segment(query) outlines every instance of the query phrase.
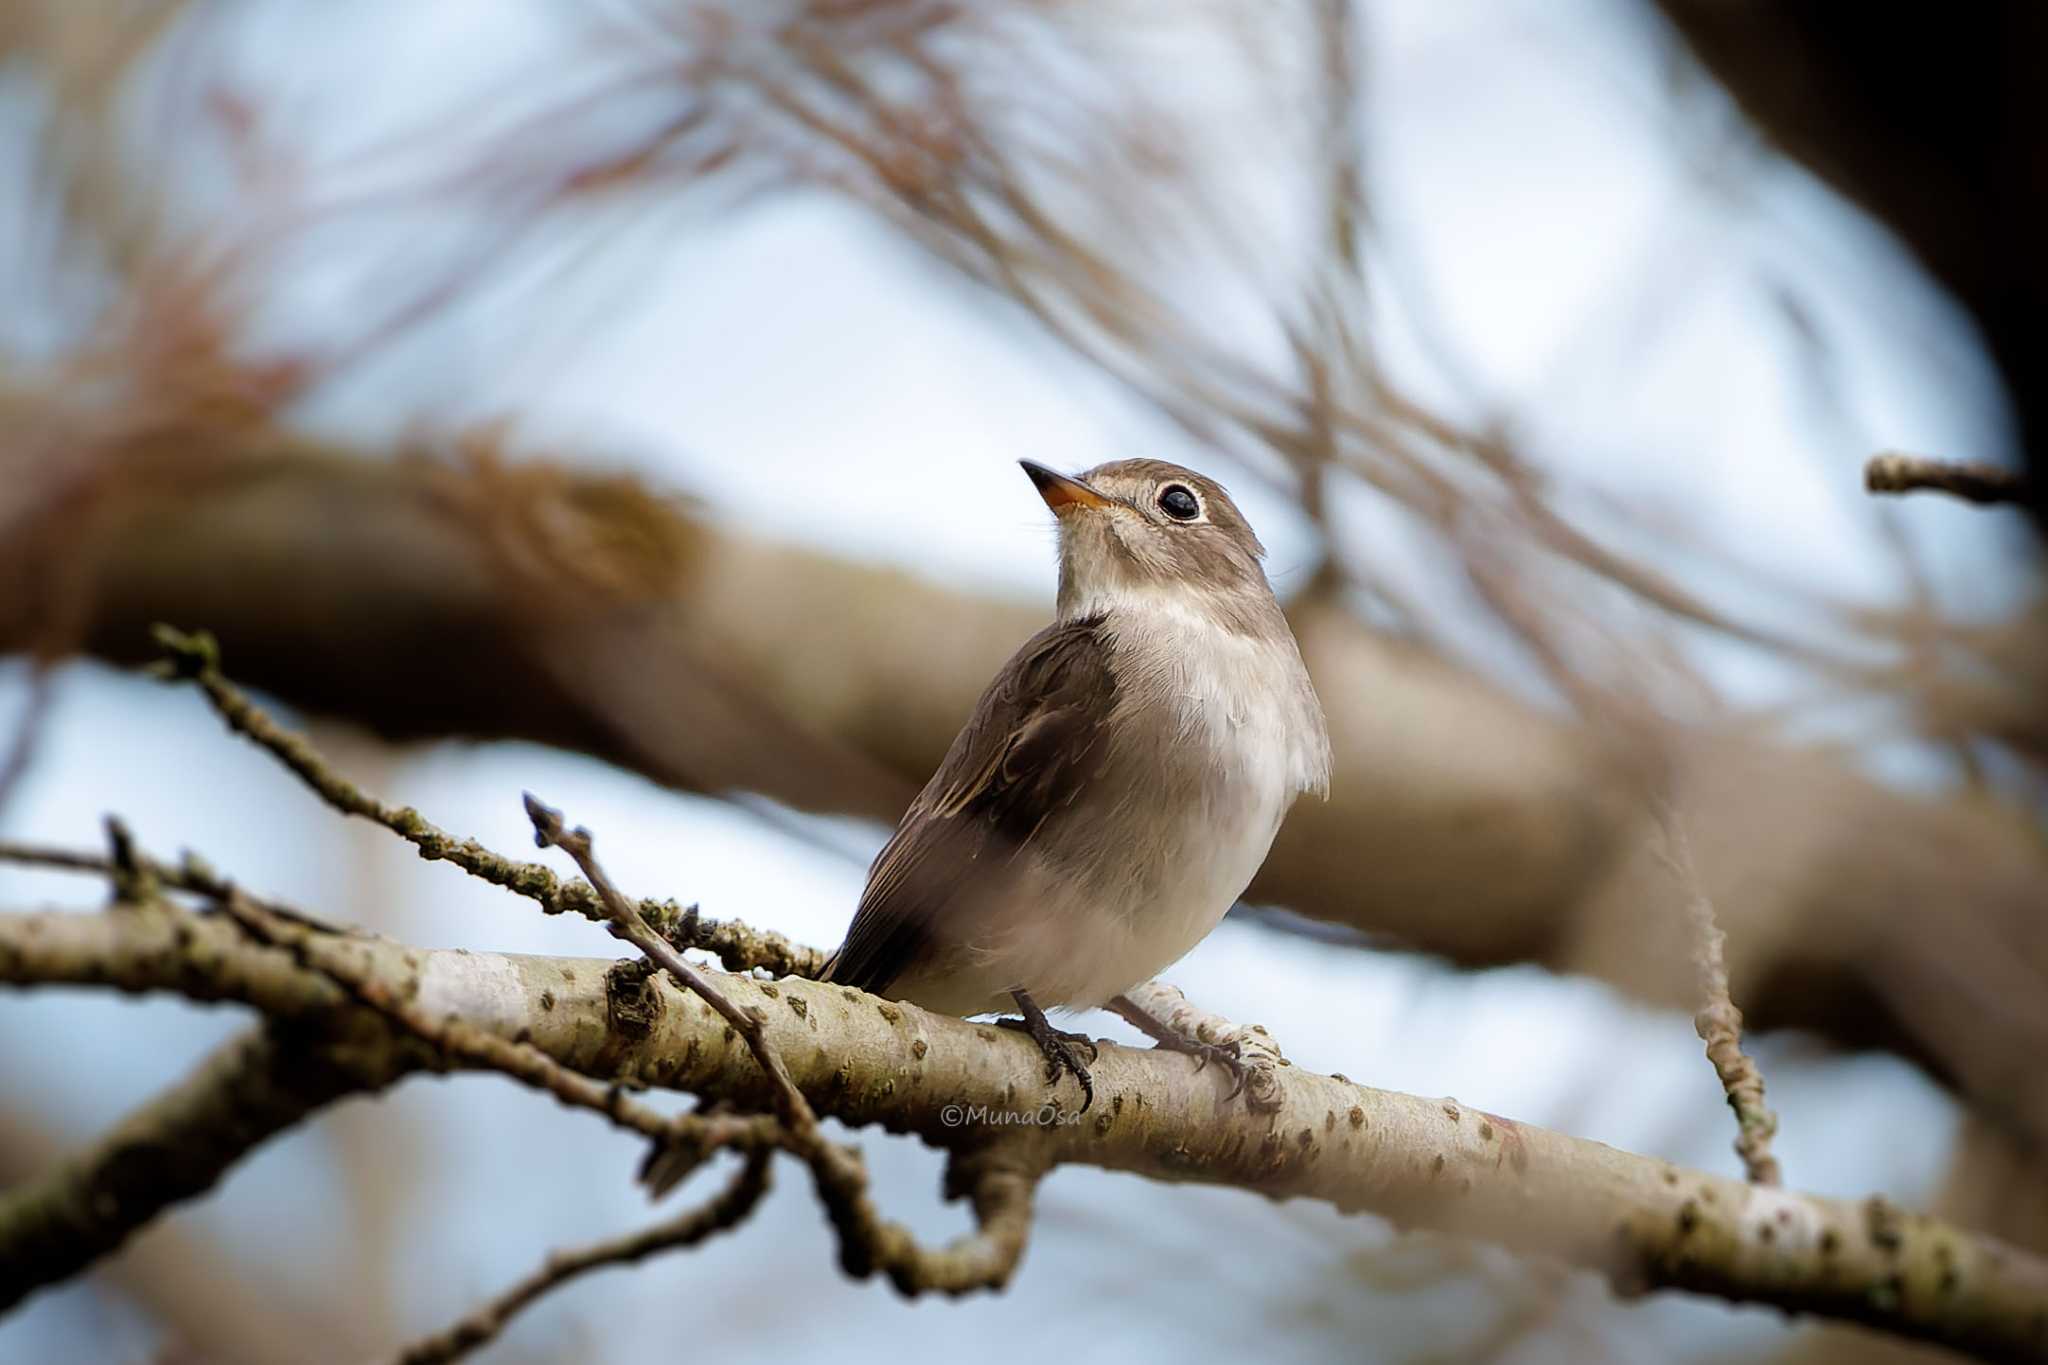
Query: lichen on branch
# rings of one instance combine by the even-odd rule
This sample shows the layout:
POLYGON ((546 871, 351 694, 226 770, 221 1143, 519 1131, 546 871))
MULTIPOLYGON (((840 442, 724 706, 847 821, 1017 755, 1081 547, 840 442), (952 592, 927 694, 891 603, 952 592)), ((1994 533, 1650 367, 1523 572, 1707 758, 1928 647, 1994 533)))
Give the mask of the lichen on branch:
MULTIPOLYGON (((393 806, 368 793, 334 769, 308 740, 281 727, 221 672, 218 645, 206 631, 186 632, 158 623, 151 633, 166 655, 153 671, 165 679, 194 682, 227 726, 266 750, 299 777, 319 798, 338 811, 380 825, 411 844, 425 860, 447 862, 487 882, 533 900, 549 915, 572 913, 599 923, 610 923, 614 916, 593 887, 584 881, 563 882, 545 865, 512 859, 489 850, 474 839, 458 838, 437 827, 411 806, 393 806)), ((730 971, 757 967, 777 974, 816 976, 822 968, 823 954, 794 944, 780 934, 702 917, 694 906, 683 908, 673 901, 642 900, 637 913, 679 949, 701 948, 717 955, 730 971)))
MULTIPOLYGON (((1170 1052, 1105 1045, 1096 1068, 1098 1102, 1085 1121, 978 1128, 956 1116, 1037 1110, 1044 1099, 1036 1050, 1018 1035, 822 983, 732 976, 719 982, 739 1008, 759 1012, 765 1034, 814 1111, 846 1123, 917 1135, 957 1160, 952 1188, 972 1198, 984 1223, 961 1263, 977 1273, 1014 1262, 1030 1222, 1030 1192, 1040 1173, 1073 1164, 1305 1199, 1486 1240, 1598 1270, 1625 1292, 1678 1289, 1852 1321, 2000 1360, 2048 1359, 2048 1260, 1878 1200, 1831 1200, 1688 1170, 1446 1101, 1379 1090, 1291 1066, 1276 1069, 1278 1107, 1268 1114, 1225 1099, 1230 1080, 1170 1052)), ((612 1027, 606 961, 431 950, 364 938, 359 963, 394 992, 529 1042, 562 1066, 611 1084, 673 1088, 752 1111, 772 1103, 768 1080, 746 1046, 711 1007, 656 976, 647 985, 658 1006, 630 1038, 612 1027)), ((0 914, 0 984, 88 984, 245 1003, 279 1023, 347 1029, 352 1063, 381 1084, 427 1066, 421 1044, 279 950, 254 943, 230 919, 157 901, 138 912, 0 914)), ((21 1232, 23 1207, 72 1207, 91 1193, 77 1184, 79 1161, 0 1194, 0 1299, 64 1277, 7 1254, 21 1232)), ((179 1146, 187 1135, 158 1123, 155 1140, 179 1146)), ((112 1249, 95 1233, 90 1256, 112 1249)))
MULTIPOLYGON (((364 793, 227 683, 204 637, 165 635, 177 675, 197 681, 230 725, 273 751, 337 809, 387 826, 422 850, 547 905, 586 912, 649 956, 650 964, 422 950, 341 930, 245 892, 194 858, 172 867, 143 853, 116 825, 109 855, 14 849, 23 859, 108 876, 118 899, 102 913, 0 914, 0 985, 94 985, 240 1003, 264 1016, 264 1027, 54 1171, 0 1193, 0 1305, 76 1272, 177 1201, 206 1189, 256 1144, 344 1094, 380 1088, 417 1071, 496 1070, 654 1139, 657 1186, 724 1146, 747 1153, 740 1181, 695 1214, 557 1259, 418 1350, 444 1360, 489 1337, 519 1306, 583 1270, 696 1242, 746 1216, 772 1148, 807 1166, 849 1274, 883 1273, 905 1294, 1000 1288, 1016 1270, 1028 1241, 1037 1184, 1062 1164, 1320 1200, 1595 1268, 1625 1293, 1675 1288, 1854 1321, 1996 1359, 2048 1360, 2048 1261, 1873 1199, 1859 1205, 1719 1178, 1443 1101, 1373 1089, 1288 1065, 1273 1046, 1155 986, 1137 995, 1169 1027, 1204 1042, 1251 1040, 1260 1094, 1243 1104, 1220 1067, 1204 1077, 1173 1051, 1105 1046, 1093 1069, 1100 1098, 1091 1115, 1070 1114, 1045 1095, 1035 1048, 1012 1033, 809 979, 702 970, 681 957, 705 922, 679 913, 657 930, 596 864, 590 835, 528 798, 538 840, 571 853, 589 880, 563 885, 542 867, 516 863, 364 793), (858 1151, 824 1138, 818 1118, 916 1135, 948 1153, 947 1195, 971 1201, 976 1228, 949 1246, 927 1249, 874 1206, 858 1151), (625 1093, 644 1086, 684 1090, 700 1098, 698 1113, 663 1121, 625 1093), (108 1188, 139 1149, 175 1158, 133 1198, 108 1188), (292 1039, 294 1073, 322 1079, 311 1094, 268 1084, 278 1038, 292 1039)), ((733 954, 768 942, 737 920, 718 929, 733 954)), ((782 943, 764 950, 777 962, 816 963, 816 951, 782 943)))

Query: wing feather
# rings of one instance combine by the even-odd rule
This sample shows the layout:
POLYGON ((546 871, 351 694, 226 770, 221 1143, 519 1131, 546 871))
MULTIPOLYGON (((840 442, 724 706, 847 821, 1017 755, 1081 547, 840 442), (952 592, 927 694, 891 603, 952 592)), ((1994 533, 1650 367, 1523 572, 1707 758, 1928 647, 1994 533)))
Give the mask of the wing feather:
POLYGON ((825 979, 880 993, 939 942, 938 921, 947 912, 971 914, 975 899, 1002 894, 1009 859, 1067 807, 1098 768, 1105 748, 1104 726, 1116 699, 1116 683, 1098 616, 1050 626, 1027 642, 996 675, 947 755, 877 857, 847 938, 828 965, 825 979))

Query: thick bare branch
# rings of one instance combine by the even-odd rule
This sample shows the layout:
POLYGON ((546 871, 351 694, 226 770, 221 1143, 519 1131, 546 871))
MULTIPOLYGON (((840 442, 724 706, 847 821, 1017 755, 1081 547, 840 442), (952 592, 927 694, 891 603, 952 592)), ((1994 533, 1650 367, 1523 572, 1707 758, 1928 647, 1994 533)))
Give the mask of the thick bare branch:
POLYGON ((598 895, 609 916, 610 932, 639 949, 682 987, 705 1001, 741 1036, 774 1086, 777 1113, 791 1130, 816 1138, 816 1118, 767 1040, 759 1019, 739 1009, 666 940, 651 928, 633 903, 617 890, 595 857, 593 836, 584 827, 566 828, 560 811, 546 805, 528 793, 522 798, 539 847, 557 847, 570 854, 598 895))
MULTIPOLYGON (((1669 1287, 1840 1318, 2006 1360, 2048 1359, 2048 1261, 1884 1203, 1824 1199, 1699 1173, 1439 1100, 1382 1091, 1288 1067, 1278 1069, 1279 1108, 1267 1115, 1226 1099, 1227 1077, 1191 1082, 1184 1057, 1109 1045, 1097 1063, 1098 1104, 1086 1121, 1006 1126, 1000 1116, 1040 1105, 1036 1051, 1014 1034, 815 982, 734 977, 720 984, 739 1009, 758 1011, 767 1037, 811 1106, 842 1121, 911 1133, 964 1155, 952 1186, 975 1196, 983 1227, 926 1287, 959 1288, 1015 1266, 1037 1170, 1070 1163, 1310 1199, 1489 1240, 1598 1269, 1627 1293, 1669 1287), (982 1141, 1001 1138, 978 1170, 982 1141)), ((749 1108, 773 1103, 772 1088, 750 1050, 712 1008, 654 976, 657 1016, 628 1038, 609 1027, 604 962, 425 950, 366 940, 362 964, 395 992, 530 1041, 566 1067, 627 1083, 672 1086, 749 1108)), ((95 984, 244 1001, 282 1020, 325 1020, 353 1008, 334 984, 274 950, 252 944, 226 919, 153 906, 143 912, 0 914, 0 982, 95 984)), ((361 1040, 352 1052, 374 1075, 413 1040, 390 1034, 381 1048, 361 1040)))
MULTIPOLYGON (((566 1106, 591 1111, 654 1143, 646 1169, 661 1172, 657 1194, 723 1147, 760 1150, 775 1146, 778 1137, 773 1122, 732 1114, 664 1116, 628 1097, 619 1086, 602 1084, 565 1068, 529 1043, 501 1037, 453 1015, 436 1015, 392 993, 386 983, 348 952, 347 939, 305 928, 270 912, 231 887, 216 903, 256 941, 286 950, 298 965, 329 979, 349 995, 451 1061, 473 1068, 496 1071, 549 1094, 566 1106)), ((616 985, 608 975, 608 990, 616 985)))
MULTIPOLYGON (((397 1055, 385 1049, 364 1057, 330 1039, 275 1024, 239 1036, 208 1057, 192 1075, 134 1112, 101 1138, 47 1173, 0 1192, 0 1313, 40 1286, 64 1281, 117 1247, 171 1206, 204 1193, 257 1146, 341 1097, 377 1089, 399 1075, 397 1055)), ((0 982, 20 979, 0 970, 0 982)), ((170 957, 184 956, 172 942, 170 957)), ((35 920, 10 925, 22 930, 35 920)))
MULTIPOLYGON (((819 1128, 815 1114, 770 1039, 761 1010, 740 1008, 646 924, 633 904, 613 886, 594 856, 592 836, 583 828, 566 829, 560 814, 528 794, 523 800, 539 845, 559 847, 572 856, 611 914, 611 932, 642 950, 678 985, 706 1003, 744 1043, 766 1083, 781 1126, 782 1146, 805 1162, 841 1240, 841 1262, 849 1274, 863 1277, 880 1268, 906 1295, 930 1291, 957 1293, 1004 1285, 1021 1256, 1028 1233, 1031 1192, 1044 1167, 1016 1157, 1007 1143, 976 1153, 964 1164, 957 1153, 948 1177, 968 1182, 957 1192, 972 1193, 978 1230, 954 1245, 936 1250, 921 1247, 905 1226, 884 1221, 869 1198, 867 1176, 857 1150, 829 1142, 819 1128)), ((668 1178, 668 1163, 650 1169, 660 1178, 668 1178)))
MULTIPOLYGON (((753 1014, 739 1009, 679 954, 669 934, 692 946, 703 924, 695 912, 630 901, 612 885, 595 859, 588 830, 565 828, 559 813, 528 795, 524 803, 540 847, 556 846, 571 854, 589 881, 573 887, 616 936, 634 944, 680 985, 707 1002, 746 1044, 771 1084, 779 1128, 724 1115, 662 1121, 617 1095, 592 1094, 529 1047, 496 1045, 460 1020, 438 1021, 332 955, 309 934, 293 931, 231 887, 215 893, 231 917, 266 943, 285 943, 301 966, 310 966, 411 1033, 455 1054, 547 1089, 565 1102, 595 1109, 657 1139, 642 1173, 657 1193, 673 1184, 720 1146, 747 1145, 772 1137, 806 1163, 841 1240, 841 1264, 856 1277, 883 1270, 905 1294, 934 1290, 955 1293, 1001 1285, 1020 1259, 1028 1227, 1030 1189, 1043 1169, 1010 1157, 1008 1147, 976 1153, 967 1192, 974 1195, 978 1230, 950 1247, 925 1249, 904 1226, 884 1220, 873 1205, 859 1152, 828 1141, 753 1014), (648 924, 642 905, 664 913, 666 935, 648 924)), ((195 680, 230 727, 271 751, 331 806, 390 828, 430 858, 445 858, 487 880, 549 904, 564 900, 547 869, 515 863, 471 840, 456 841, 409 808, 396 811, 367 794, 328 764, 306 739, 284 730, 220 673, 214 641, 158 626, 154 636, 171 654, 160 672, 195 680)), ((731 945, 758 945, 767 939, 748 927, 713 925, 731 945)), ((819 956, 777 940, 778 960, 816 963, 819 956)), ((125 883, 133 900, 148 883, 138 871, 125 883)), ((138 868, 132 853, 116 866, 138 868)))
MULTIPOLYGON (((253 1255, 198 1227, 159 1221, 94 1268, 94 1278, 139 1307, 164 1331, 167 1345, 219 1365, 266 1365, 293 1356, 309 1339, 331 1343, 337 1355, 353 1360, 369 1358, 372 1345, 388 1340, 394 1332, 359 1296, 330 1297, 327 1284, 315 1289, 288 1282, 274 1261, 253 1255)), ((0 1191, 22 1184, 59 1165, 70 1144, 58 1136, 55 1123, 32 1118, 18 1109, 0 1113, 0 1191)))

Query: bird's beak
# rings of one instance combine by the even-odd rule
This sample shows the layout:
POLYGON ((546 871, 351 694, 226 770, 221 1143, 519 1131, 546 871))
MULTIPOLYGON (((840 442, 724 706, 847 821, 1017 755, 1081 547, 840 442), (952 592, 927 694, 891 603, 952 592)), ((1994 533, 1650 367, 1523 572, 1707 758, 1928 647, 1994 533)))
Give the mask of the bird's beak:
POLYGON ((1045 502, 1057 514, 1062 514, 1071 508, 1105 508, 1115 505, 1114 500, 1103 495, 1083 481, 1056 472, 1044 466, 1028 460, 1020 460, 1020 465, 1031 480, 1045 502))

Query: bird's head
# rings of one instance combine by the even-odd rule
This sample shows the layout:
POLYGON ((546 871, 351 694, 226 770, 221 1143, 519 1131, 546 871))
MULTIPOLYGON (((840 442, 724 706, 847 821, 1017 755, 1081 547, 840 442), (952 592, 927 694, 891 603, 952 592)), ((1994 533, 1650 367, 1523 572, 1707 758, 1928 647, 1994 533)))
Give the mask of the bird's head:
POLYGON ((1019 462, 1059 521, 1060 534, 1060 618, 1065 619, 1136 602, 1206 612, 1230 623, 1265 619, 1275 608, 1260 562, 1265 550, 1221 484, 1165 460, 1135 459, 1104 463, 1077 476, 1067 476, 1030 461, 1019 462))

